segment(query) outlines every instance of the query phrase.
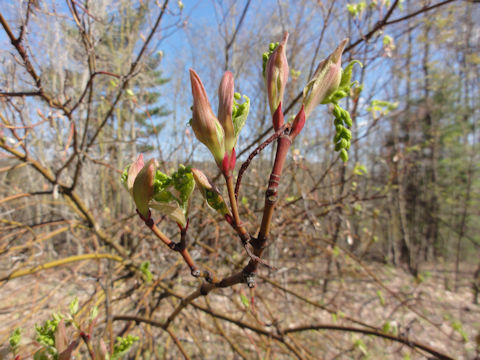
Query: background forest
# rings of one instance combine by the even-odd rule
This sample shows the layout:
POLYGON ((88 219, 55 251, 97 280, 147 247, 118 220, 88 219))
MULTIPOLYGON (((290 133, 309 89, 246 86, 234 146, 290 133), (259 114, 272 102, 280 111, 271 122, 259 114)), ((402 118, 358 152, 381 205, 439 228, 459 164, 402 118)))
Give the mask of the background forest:
MULTIPOLYGON (((0 358, 28 358, 41 348, 46 359, 68 348, 77 358, 101 358, 102 349, 121 358, 164 359, 420 359, 433 358, 480 359, 480 209, 479 150, 480 8, 477 0, 324 0, 201 0, 195 1, 111 0, 0 0, 0 358), (283 105, 286 119, 295 116, 300 107, 302 91, 318 64, 348 37, 342 63, 359 60, 364 67, 355 66, 353 77, 361 86, 341 103, 353 119, 350 159, 344 163, 335 151, 332 107, 318 106, 293 144, 284 169, 271 234, 263 258, 271 267, 260 265, 253 290, 243 283, 184 301, 205 279, 194 278, 180 256, 156 239, 135 213, 135 206, 120 180, 123 169, 142 153, 146 159, 156 158, 162 171, 169 174, 181 164, 202 169, 227 197, 217 167, 190 127, 192 99, 188 69, 196 69, 216 110, 218 84, 226 69, 235 75, 235 91, 250 97, 250 114, 237 145, 237 169, 273 131, 262 72, 262 56, 271 42, 281 41, 283 32, 289 31, 287 54, 290 72, 283 105), (46 323, 53 316, 55 337, 46 323)), ((249 258, 232 228, 206 205, 196 189, 189 213, 188 248, 195 263, 222 278, 244 267, 249 258)), ((238 199, 239 211, 249 232, 257 232, 276 146, 272 143, 256 156, 245 173, 238 199)), ((172 239, 181 239, 177 225, 154 213, 157 226, 172 239)))

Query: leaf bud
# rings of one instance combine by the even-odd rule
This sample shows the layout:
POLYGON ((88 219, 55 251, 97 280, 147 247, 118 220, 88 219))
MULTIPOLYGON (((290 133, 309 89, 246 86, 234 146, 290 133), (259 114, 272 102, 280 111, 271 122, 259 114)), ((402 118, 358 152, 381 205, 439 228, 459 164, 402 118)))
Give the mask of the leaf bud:
POLYGON ((234 99, 234 80, 232 72, 226 71, 223 76, 218 90, 219 105, 218 106, 218 119, 220 123, 223 128, 225 137, 224 136, 225 151, 230 153, 236 144, 236 138, 234 130, 234 126, 232 118, 232 114, 234 99))
POLYGON ((194 103, 193 108, 193 113, 191 125, 197 139, 205 145, 206 145, 214 157, 218 165, 221 165, 225 153, 224 144, 224 130, 222 126, 215 116, 212 110, 202 82, 197 73, 192 69, 190 69, 190 78, 194 103))
POLYGON ((344 110, 344 114, 343 119, 345 123, 348 127, 352 127, 353 123, 352 122, 351 116, 350 116, 349 112, 344 110))
POLYGON ((134 201, 136 205, 137 209, 142 216, 148 217, 149 211, 149 203, 152 198, 154 194, 154 182, 156 169, 157 165, 154 159, 150 159, 147 163, 141 170, 136 177, 133 185, 133 189, 132 193, 134 201))
POLYGON ((223 216, 228 215, 229 211, 222 196, 221 195, 218 190, 201 170, 193 168, 191 170, 196 184, 202 195, 206 201, 209 206, 223 216))
POLYGON ((352 136, 351 131, 349 129, 345 128, 343 128, 341 132, 341 136, 345 139, 349 141, 350 139, 351 141, 352 136))
POLYGON ((312 78, 303 90, 303 103, 305 107, 306 116, 308 117, 316 106, 322 103, 338 89, 341 79, 342 74, 341 63, 341 57, 345 46, 348 40, 344 39, 340 44, 328 57, 319 64, 312 78))
POLYGON ((270 44, 270 50, 274 52, 270 55, 266 64, 265 73, 265 78, 268 100, 272 115, 277 110, 279 103, 283 101, 284 91, 288 78, 289 70, 286 55, 286 46, 288 38, 288 32, 285 32, 281 43, 275 47, 276 44, 270 44))

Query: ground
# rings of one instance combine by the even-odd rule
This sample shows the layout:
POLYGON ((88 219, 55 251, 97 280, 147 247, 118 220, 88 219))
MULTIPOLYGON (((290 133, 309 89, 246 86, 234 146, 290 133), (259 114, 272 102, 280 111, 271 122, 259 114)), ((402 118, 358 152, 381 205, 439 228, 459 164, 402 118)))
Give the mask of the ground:
MULTIPOLYGON (((430 264, 424 267, 417 280, 401 269, 378 263, 342 266, 341 277, 335 272, 324 296, 323 291, 323 280, 315 271, 315 263, 302 264, 302 271, 298 271, 298 264, 293 263, 273 271, 262 270, 254 293, 241 286, 209 294, 208 305, 218 314, 225 314, 237 320, 268 331, 280 331, 306 325, 341 325, 365 328, 351 320, 372 325, 394 335, 399 335, 424 344, 457 359, 478 359, 479 354, 476 342, 480 334, 480 305, 474 305, 470 284, 473 274, 473 266, 462 266, 458 291, 454 291, 454 274, 452 265, 430 264), (253 295, 254 306, 249 301, 253 295)), ((36 346, 31 340, 35 323, 41 323, 55 312, 68 312, 68 305, 76 295, 82 305, 100 288, 98 282, 87 274, 91 263, 83 262, 73 266, 44 271, 2 284, 0 288, 0 344, 5 350, 10 332, 17 327, 24 329, 22 348, 25 359, 36 346)), ((171 326, 192 359, 238 359, 237 355, 228 342, 227 338, 238 344, 248 358, 291 359, 279 345, 268 345, 270 340, 225 321, 213 322, 212 317, 189 305, 171 326)), ((306 358, 337 359, 426 359, 425 353, 416 351, 403 344, 357 333, 332 330, 309 330, 289 333, 288 340, 299 348, 306 358)), ((164 331, 141 324, 131 332, 143 336, 158 330, 156 353, 167 359, 181 358, 173 344, 170 348, 164 331)), ((134 314, 149 287, 140 287, 136 292, 122 299, 112 301, 113 314, 134 314)), ((195 283, 182 271, 174 284, 170 283, 176 293, 186 295, 194 289, 195 283)), ((151 317, 162 322, 179 302, 173 298, 167 298, 151 317)), ((118 297, 127 288, 125 284, 114 290, 118 297)), ((115 330, 121 330, 124 324, 115 321, 115 330)), ((205 299, 199 298, 196 303, 206 307, 205 299)), ((99 324, 104 320, 104 314, 100 311, 99 324)), ((2 268, 1 276, 6 269, 2 268)))

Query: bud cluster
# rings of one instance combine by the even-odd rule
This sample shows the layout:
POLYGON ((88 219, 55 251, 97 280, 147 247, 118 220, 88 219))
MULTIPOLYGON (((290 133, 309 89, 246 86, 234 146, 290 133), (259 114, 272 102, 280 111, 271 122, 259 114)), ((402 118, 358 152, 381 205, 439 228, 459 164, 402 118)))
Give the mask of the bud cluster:
POLYGON ((361 65, 360 61, 354 60, 348 64, 342 72, 340 81, 337 89, 324 99, 323 103, 329 103, 333 104, 334 123, 336 132, 333 141, 335 145, 335 151, 339 151, 341 159, 345 162, 348 161, 348 151, 351 145, 351 139, 352 135, 349 129, 353 125, 351 117, 348 111, 343 108, 337 103, 352 92, 356 94, 357 100, 360 92, 362 88, 357 86, 357 82, 350 83, 351 79, 353 66, 357 63, 361 65))
POLYGON ((230 71, 225 72, 221 80, 218 92, 219 105, 218 106, 218 119, 214 114, 211 108, 205 89, 201 80, 197 73, 192 69, 190 69, 190 75, 193 99, 194 101, 191 125, 197 139, 207 146, 214 157, 217 165, 225 175, 229 175, 233 171, 236 160, 235 148, 241 128, 244 126, 249 110, 250 99, 244 95, 245 102, 241 104, 236 101, 240 99, 242 95, 234 93, 234 80, 233 75, 230 71))
POLYGON ((333 110, 333 114, 335 117, 334 123, 336 131, 336 133, 333 140, 335 145, 335 151, 339 151, 341 159, 345 162, 348 160, 348 155, 347 151, 351 145, 351 140, 352 136, 351 131, 347 127, 352 127, 352 121, 350 115, 347 111, 343 109, 337 104, 335 104, 333 110))
POLYGON ((234 134, 237 139, 240 131, 243 127, 246 121, 249 112, 250 104, 250 98, 245 95, 242 96, 240 93, 236 92, 234 95, 232 113, 232 117, 234 128, 234 134), (242 103, 239 102, 243 96, 244 102, 242 103))
MULTIPOLYGON (((170 175, 166 175, 157 169, 158 163, 152 159, 145 163, 141 154, 134 163, 126 168, 122 176, 122 181, 133 198, 140 216, 146 221, 150 220, 150 209, 156 209, 177 222, 182 228, 186 228, 189 200, 196 183, 208 205, 226 218, 231 218, 230 211, 218 190, 200 170, 182 166, 170 175)), ((227 179, 231 179, 236 160, 235 148, 241 130, 244 126, 250 109, 250 99, 246 96, 234 92, 234 78, 232 72, 226 71, 222 77, 218 90, 218 110, 215 116, 200 76, 190 68, 190 76, 193 101, 191 125, 197 139, 210 150, 219 168, 227 179)), ((349 113, 340 107, 339 101, 350 94, 355 83, 351 83, 352 69, 356 61, 352 61, 342 71, 341 58, 348 39, 344 39, 330 55, 319 64, 313 76, 303 90, 302 106, 292 122, 289 131, 284 133, 292 142, 302 130, 308 117, 318 104, 333 104, 334 121, 336 132, 334 138, 335 150, 340 152, 342 160, 347 162, 352 135, 349 129, 353 124, 349 113)), ((284 116, 282 106, 285 89, 289 74, 286 50, 289 35, 285 31, 282 41, 270 44, 268 51, 264 53, 262 70, 267 92, 268 103, 271 111, 273 128, 277 132, 284 124, 284 116)))
POLYGON ((279 42, 269 43, 269 47, 268 51, 264 52, 262 55, 262 71, 263 77, 265 77, 265 73, 268 60, 273 53, 279 45, 279 42))
MULTIPOLYGON (((292 143, 303 129, 307 119, 316 107, 321 104, 332 104, 336 132, 334 137, 335 151, 339 152, 343 161, 347 162, 352 135, 351 131, 352 121, 350 114, 339 105, 339 101, 353 92, 356 97, 354 101, 358 101, 359 88, 351 90, 356 83, 351 83, 352 69, 356 61, 351 62, 343 71, 341 65, 342 55, 348 40, 343 40, 331 54, 319 64, 313 75, 304 88, 301 106, 296 116, 291 116, 290 123, 286 124, 282 107, 289 71, 286 50, 289 34, 285 31, 281 42, 272 43, 263 55, 262 73, 266 88, 268 103, 275 133, 255 150, 244 165, 248 166, 248 162, 266 146, 276 139, 278 144, 273 167, 265 197, 265 207, 259 232, 254 242, 241 220, 237 200, 239 185, 246 167, 242 166, 235 187, 233 175, 236 161, 236 147, 240 132, 246 123, 250 108, 250 99, 234 91, 234 78, 232 72, 226 71, 223 75, 218 88, 218 107, 216 115, 213 111, 204 86, 199 76, 194 70, 190 68, 190 77, 193 100, 191 126, 196 138, 208 148, 225 179, 230 204, 229 208, 220 192, 202 171, 181 165, 170 176, 158 170, 158 163, 152 159, 145 163, 142 155, 132 164, 125 169, 122 175, 122 181, 133 199, 140 217, 151 230, 170 248, 179 251, 195 277, 199 276, 200 272, 188 252, 186 246, 190 198, 196 185, 207 204, 219 214, 236 230, 249 256, 255 261, 253 271, 244 272, 244 280, 250 288, 255 286, 255 268, 258 263, 262 263, 261 256, 269 233, 283 167, 292 143), (156 210, 177 223, 180 228, 180 242, 175 243, 158 230, 151 216, 151 209, 156 210)), ((211 281, 211 277, 207 271, 206 280, 211 281)), ((148 264, 144 268, 144 272, 148 273, 148 264)))
POLYGON ((227 206, 222 196, 219 191, 211 181, 207 177, 203 172, 198 169, 193 168, 192 171, 196 184, 206 202, 207 202, 208 206, 215 210, 223 216, 229 215, 229 211, 227 206))
POLYGON ((283 100, 284 93, 289 73, 289 69, 286 54, 286 48, 289 34, 285 32, 281 43, 270 44, 268 53, 263 53, 264 71, 264 76, 267 92, 268 101, 272 115, 274 114, 283 100))
POLYGON ((185 227, 187 223, 187 218, 189 199, 194 189, 195 185, 191 168, 180 165, 178 169, 169 176, 157 169, 157 164, 155 160, 149 160, 144 166, 143 155, 140 155, 136 162, 126 167, 122 175, 121 180, 134 200, 137 210, 144 220, 148 220, 150 216, 150 208, 155 209, 172 219, 181 227, 185 227))

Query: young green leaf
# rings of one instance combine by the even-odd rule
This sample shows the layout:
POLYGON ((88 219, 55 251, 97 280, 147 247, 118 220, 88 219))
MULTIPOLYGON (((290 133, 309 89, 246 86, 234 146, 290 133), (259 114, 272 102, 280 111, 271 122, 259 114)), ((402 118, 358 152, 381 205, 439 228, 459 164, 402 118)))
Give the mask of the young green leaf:
POLYGON ((243 94, 244 102, 242 103, 237 102, 236 98, 234 98, 234 102, 232 114, 232 119, 234 127, 234 134, 237 139, 241 130, 245 124, 249 113, 250 105, 250 98, 243 94))
POLYGON ((153 276, 149 269, 150 267, 150 263, 149 261, 145 261, 143 262, 142 262, 139 269, 144 275, 147 282, 148 283, 152 281, 153 280, 153 276))
POLYGON ((16 355, 18 352, 19 347, 21 340, 21 328, 16 328, 12 333, 10 336, 9 340, 10 348, 11 352, 16 355))
POLYGON ((193 175, 198 188, 209 206, 215 210, 223 216, 229 214, 229 211, 222 196, 220 194, 218 190, 207 177, 203 172, 198 169, 192 169, 193 175))
POLYGON ((381 305, 384 306, 385 304, 385 299, 381 290, 377 290, 377 295, 379 299, 381 305))
POLYGON ((90 315, 90 319, 93 320, 96 318, 97 318, 99 311, 97 306, 94 306, 91 310, 90 315))
POLYGON ((125 337, 117 337, 116 342, 114 346, 114 349, 113 354, 111 358, 113 360, 117 360, 119 359, 129 351, 135 342, 139 340, 139 337, 135 336, 133 336, 129 334, 125 337))
POLYGON ((353 84, 350 82, 352 77, 353 67, 355 64, 359 64, 360 67, 363 67, 363 65, 360 61, 356 60, 352 60, 343 70, 341 79, 339 87, 339 89, 344 91, 349 92, 353 84))
POLYGON ((71 302, 69 305, 70 313, 70 315, 74 316, 78 311, 79 307, 79 302, 77 297, 75 297, 71 302))
POLYGON ((247 297, 243 294, 240 295, 242 304, 247 308, 249 308, 250 304, 250 303, 247 297))
POLYGON ((154 182, 154 195, 152 200, 149 205, 152 208, 157 210, 170 218, 182 226, 186 226, 186 216, 187 216, 189 200, 195 186, 195 182, 192 175, 191 168, 180 165, 177 171, 176 171, 170 176, 167 175, 158 170, 156 172, 154 182))

